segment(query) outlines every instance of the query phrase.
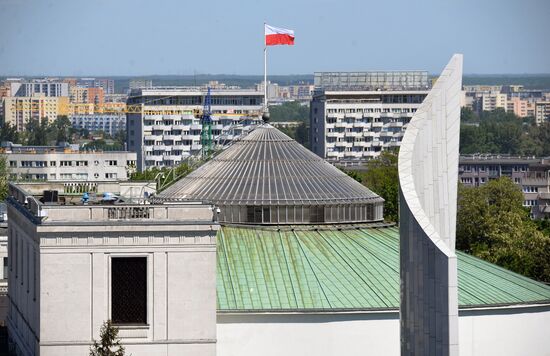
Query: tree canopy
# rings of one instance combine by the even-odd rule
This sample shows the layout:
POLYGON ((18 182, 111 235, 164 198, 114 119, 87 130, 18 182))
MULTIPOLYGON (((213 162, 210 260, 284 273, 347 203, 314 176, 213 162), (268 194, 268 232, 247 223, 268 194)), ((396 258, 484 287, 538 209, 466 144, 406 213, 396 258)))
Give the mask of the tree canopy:
POLYGON ((479 187, 469 187, 459 186, 457 221, 456 247, 460 250, 524 275, 545 282, 550 282, 550 237, 537 229, 536 224, 530 219, 526 210, 522 207, 523 195, 519 187, 506 177, 495 179, 479 187))
POLYGON ((460 153, 465 154, 484 153, 537 156, 546 156, 550 155, 550 123, 544 123, 540 125, 535 125, 533 118, 520 118, 515 115, 500 108, 490 112, 484 111, 478 116, 469 109, 463 107, 461 114, 460 153))

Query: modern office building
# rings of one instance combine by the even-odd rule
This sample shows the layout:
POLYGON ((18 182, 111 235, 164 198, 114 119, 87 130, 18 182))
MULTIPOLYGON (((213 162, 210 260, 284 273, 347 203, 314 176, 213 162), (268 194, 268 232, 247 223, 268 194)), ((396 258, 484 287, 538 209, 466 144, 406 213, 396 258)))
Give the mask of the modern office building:
POLYGON ((216 234, 218 227, 211 207, 200 203, 161 205, 143 204, 143 197, 153 191, 154 182, 136 183, 88 183, 79 184, 63 183, 55 184, 33 183, 10 185, 10 197, 8 201, 9 297, 10 305, 7 320, 9 336, 18 355, 64 356, 87 355, 94 340, 99 340, 100 327, 108 319, 119 327, 119 334, 128 355, 141 356, 157 355, 162 356, 189 355, 216 356, 216 234), (83 202, 82 192, 89 192, 90 199, 83 202))
POLYGON ((128 179, 129 172, 135 171, 136 161, 136 152, 102 151, 81 151, 76 148, 67 147, 31 146, 9 146, 0 149, 0 153, 5 154, 9 170, 10 180, 19 180, 30 181, 34 180, 47 181, 123 181, 128 179))
MULTIPOLYGON (((137 153, 138 167, 140 171, 150 167, 169 167, 178 165, 187 157, 201 153, 201 140, 202 124, 196 113, 202 111, 206 94, 206 89, 176 87, 140 89, 132 90, 127 102, 128 110, 126 125, 128 150, 132 151, 137 153)), ((221 144, 227 143, 249 131, 252 125, 258 124, 261 120, 261 113, 263 101, 263 93, 252 90, 234 89, 226 90, 212 90, 212 134, 216 141, 221 144)))
POLYGON ((381 151, 394 148, 399 146, 409 121, 426 96, 431 85, 428 79, 428 73, 423 71, 411 71, 407 72, 327 72, 315 73, 315 90, 310 108, 311 140, 312 151, 321 157, 340 164, 355 165, 378 156, 381 151))
POLYGON ((21 80, 13 81, 9 81, 11 96, 22 97, 29 97, 37 95, 42 95, 48 97, 69 97, 69 84, 55 79, 37 79, 29 81, 21 80))
POLYGON ((67 115, 69 112, 69 97, 50 97, 36 94, 38 95, 27 97, 16 97, 18 96, 7 97, 3 98, 4 106, 3 110, 4 114, 4 122, 8 123, 14 126, 19 132, 24 131, 29 120, 39 120, 45 118, 50 122, 55 121, 59 115, 67 115))
POLYGON ((531 217, 536 218, 550 218, 550 159, 546 158, 520 157, 514 157, 503 155, 466 155, 460 157, 459 174, 459 181, 466 186, 476 187, 485 184, 490 180, 502 177, 508 177, 515 183, 520 186, 524 196, 524 200, 523 205, 531 209, 531 217))
POLYGON ((126 114, 122 113, 104 114, 99 113, 97 114, 84 114, 70 115, 69 118, 71 121, 73 128, 78 129, 85 129, 91 132, 96 131, 102 131, 112 136, 113 136, 117 133, 126 129, 126 114))

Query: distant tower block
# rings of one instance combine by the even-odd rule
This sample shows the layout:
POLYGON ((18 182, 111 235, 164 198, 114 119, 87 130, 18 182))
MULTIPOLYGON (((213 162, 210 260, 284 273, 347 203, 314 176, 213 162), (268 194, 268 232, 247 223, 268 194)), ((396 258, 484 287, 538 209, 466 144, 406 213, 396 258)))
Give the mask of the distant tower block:
POLYGON ((457 260, 455 252, 457 191, 459 146, 460 110, 460 99, 462 72, 462 55, 455 54, 410 122, 401 145, 399 157, 400 205, 400 230, 401 316, 401 355, 458 355, 458 308, 457 285, 457 260))

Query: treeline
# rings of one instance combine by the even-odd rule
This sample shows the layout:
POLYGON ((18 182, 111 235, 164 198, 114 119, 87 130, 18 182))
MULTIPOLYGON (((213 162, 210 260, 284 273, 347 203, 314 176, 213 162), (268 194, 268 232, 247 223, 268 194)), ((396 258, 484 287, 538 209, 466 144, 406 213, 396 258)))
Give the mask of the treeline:
POLYGON ((103 132, 99 132, 102 138, 92 140, 88 140, 94 135, 85 129, 77 129, 73 128, 71 123, 67 116, 59 116, 55 121, 50 122, 45 118, 38 120, 30 120, 26 125, 25 131, 18 132, 15 127, 7 123, 0 126, 0 142, 11 142, 15 144, 20 144, 28 146, 51 146, 58 145, 62 143, 76 143, 76 141, 80 141, 84 142, 81 148, 87 150, 121 151, 125 149, 126 132, 122 131, 118 132, 113 138, 103 132))
POLYGON ((300 104, 300 102, 295 101, 291 102, 286 102, 280 105, 272 106, 270 108, 271 121, 274 122, 297 121, 301 123, 295 127, 278 128, 283 132, 304 146, 308 148, 310 147, 309 121, 309 106, 300 104))
POLYGON ((461 115, 460 150, 461 154, 487 153, 494 154, 504 154, 528 156, 550 156, 550 123, 544 123, 538 126, 535 123, 533 118, 527 118, 523 119, 518 117, 512 113, 507 113, 503 109, 499 109, 489 112, 484 111, 478 116, 468 108, 463 108, 461 115))

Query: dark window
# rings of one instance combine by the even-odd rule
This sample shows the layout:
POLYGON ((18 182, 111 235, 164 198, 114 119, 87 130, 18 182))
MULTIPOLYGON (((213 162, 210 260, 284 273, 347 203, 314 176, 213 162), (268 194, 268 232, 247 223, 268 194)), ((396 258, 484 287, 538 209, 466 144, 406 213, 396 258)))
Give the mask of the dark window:
POLYGON ((310 208, 310 222, 315 223, 324 223, 325 221, 325 210, 323 206, 319 206, 315 207, 315 206, 310 208))
POLYGON ((111 284, 112 294, 111 300, 112 310, 111 317, 114 324, 147 324, 147 258, 143 257, 122 257, 120 258, 112 258, 111 284))
POLYGON ((262 223, 262 207, 256 206, 247 206, 247 222, 252 223, 262 223))

